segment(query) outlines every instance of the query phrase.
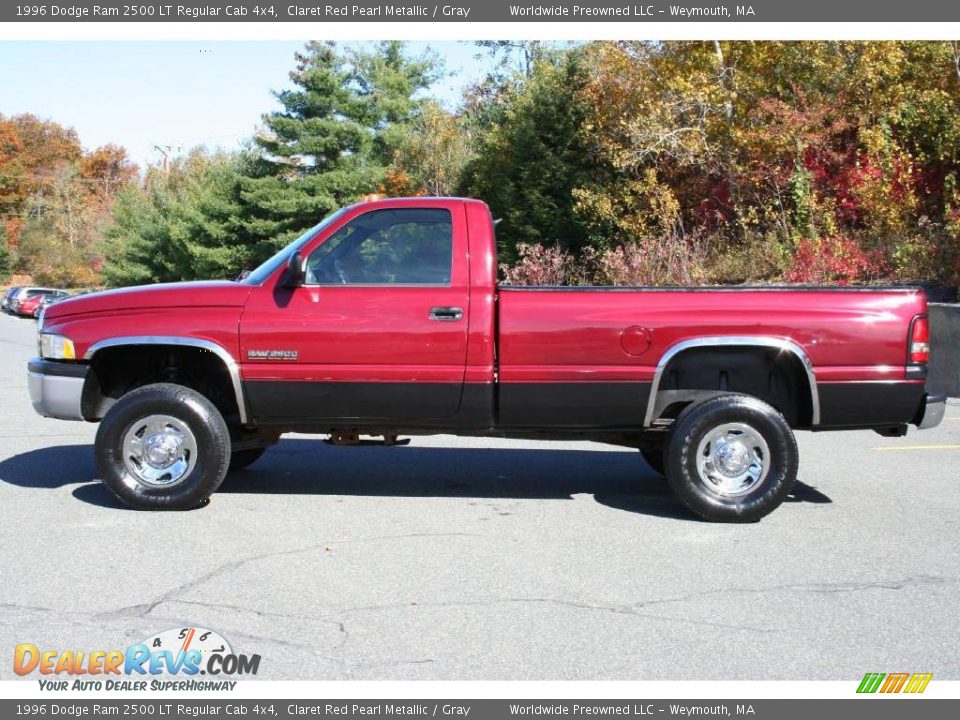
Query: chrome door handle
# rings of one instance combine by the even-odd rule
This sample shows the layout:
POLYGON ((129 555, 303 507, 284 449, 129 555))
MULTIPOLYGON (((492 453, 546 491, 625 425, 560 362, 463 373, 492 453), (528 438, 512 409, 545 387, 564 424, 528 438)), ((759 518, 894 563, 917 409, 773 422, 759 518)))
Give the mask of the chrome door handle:
POLYGON ((456 307, 433 307, 429 313, 429 319, 439 321, 451 322, 460 320, 463 316, 463 312, 462 308, 456 307))

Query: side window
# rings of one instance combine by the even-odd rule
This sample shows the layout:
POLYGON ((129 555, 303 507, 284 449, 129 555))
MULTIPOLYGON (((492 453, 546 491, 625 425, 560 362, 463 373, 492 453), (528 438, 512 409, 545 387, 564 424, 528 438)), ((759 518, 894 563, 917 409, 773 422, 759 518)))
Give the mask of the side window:
POLYGON ((449 210, 431 208, 378 209, 359 216, 332 235, 308 257, 306 265, 306 283, 318 285, 448 285, 451 281, 452 255, 452 219, 449 210))

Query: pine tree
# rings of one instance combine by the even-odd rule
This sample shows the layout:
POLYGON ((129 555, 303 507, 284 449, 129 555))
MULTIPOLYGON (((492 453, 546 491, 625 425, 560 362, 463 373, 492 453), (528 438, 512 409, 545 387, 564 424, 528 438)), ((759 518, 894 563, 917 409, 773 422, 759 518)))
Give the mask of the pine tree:
POLYGON ((296 56, 297 66, 291 74, 293 88, 276 93, 282 109, 264 116, 264 129, 248 150, 229 157, 207 155, 198 151, 163 173, 153 169, 144 190, 124 193, 114 209, 115 226, 109 232, 105 277, 113 285, 200 278, 228 278, 259 264, 279 248, 333 211, 379 189, 396 144, 396 129, 411 124, 421 111, 422 101, 414 97, 436 77, 432 58, 406 59, 401 43, 383 43, 369 52, 340 53, 333 43, 310 43, 296 56))
POLYGON ((239 187, 240 200, 248 205, 251 230, 277 236, 291 236, 317 222, 333 210, 376 188, 382 170, 371 158, 373 146, 373 129, 363 122, 368 116, 360 97, 351 68, 333 43, 310 42, 303 53, 296 54, 297 68, 289 75, 295 87, 275 94, 283 109, 263 116, 265 131, 257 136, 255 142, 262 153, 259 162, 251 163, 250 174, 239 187))
POLYGON ((432 56, 407 59, 402 42, 388 42, 377 45, 373 50, 340 52, 335 43, 309 42, 303 52, 296 55, 297 66, 290 76, 294 87, 275 94, 283 109, 263 116, 265 131, 254 139, 259 154, 246 157, 244 173, 233 190, 234 199, 242 208, 241 230, 249 234, 251 242, 277 248, 332 212, 381 187, 394 153, 421 112, 424 101, 415 96, 437 78, 438 64, 432 56))
POLYGON ((354 81, 358 89, 363 124, 373 130, 372 158, 382 166, 388 166, 394 159, 397 149, 402 146, 413 129, 413 125, 422 118, 432 102, 418 95, 442 75, 442 65, 436 56, 429 54, 409 59, 404 52, 404 43, 397 41, 387 41, 377 44, 371 52, 352 52, 349 57, 353 68, 354 81))

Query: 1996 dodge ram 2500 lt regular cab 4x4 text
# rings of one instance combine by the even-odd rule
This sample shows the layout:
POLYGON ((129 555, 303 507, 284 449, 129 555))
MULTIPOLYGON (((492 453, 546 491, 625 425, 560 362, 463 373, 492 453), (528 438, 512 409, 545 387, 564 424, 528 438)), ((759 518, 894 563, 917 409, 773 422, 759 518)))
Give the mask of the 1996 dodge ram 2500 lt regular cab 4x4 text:
POLYGON ((928 427, 941 421, 945 400, 925 393, 929 335, 925 293, 916 289, 706 288, 581 288, 497 287, 494 227, 488 207, 477 200, 408 197, 357 204, 334 213, 240 281, 163 284, 91 294, 50 306, 40 321, 40 357, 29 362, 29 386, 34 408, 45 417, 101 422, 94 449, 101 478, 124 502, 141 509, 194 507, 215 492, 230 468, 247 466, 287 430, 343 436, 447 433, 521 438, 593 440, 639 448, 651 466, 664 473, 677 496, 695 513, 713 520, 754 521, 778 507, 796 480, 798 453, 793 431, 870 428, 887 435, 903 435, 910 424, 928 427))

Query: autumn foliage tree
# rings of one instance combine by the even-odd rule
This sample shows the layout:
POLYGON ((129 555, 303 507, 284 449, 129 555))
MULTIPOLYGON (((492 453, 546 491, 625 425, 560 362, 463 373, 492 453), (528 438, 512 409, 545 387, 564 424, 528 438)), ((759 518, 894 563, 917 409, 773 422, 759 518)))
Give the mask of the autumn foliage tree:
POLYGON ((819 282, 847 282, 880 279, 960 279, 956 256, 957 237, 949 225, 950 197, 960 166, 960 87, 954 47, 949 43, 911 42, 628 42, 592 44, 586 53, 591 70, 583 95, 591 112, 583 125, 597 163, 607 172, 575 190, 577 210, 585 221, 622 245, 672 237, 677 244, 708 236, 713 254, 708 270, 717 281, 740 281, 761 278, 819 282))
POLYGON ((459 117, 447 112, 436 103, 429 103, 424 106, 420 115, 407 126, 397 141, 386 177, 381 189, 387 195, 416 195, 445 196, 454 195, 472 151, 470 132, 459 117))
POLYGON ((9 265, 11 250, 16 249, 16 270, 32 275, 37 282, 69 286, 100 284, 99 268, 102 257, 100 245, 105 227, 109 225, 112 202, 119 189, 137 178, 137 169, 129 160, 124 149, 112 144, 84 153, 76 132, 49 120, 42 120, 32 115, 18 115, 10 118, 0 117, 0 218, 7 240, 5 248, 9 265))
POLYGON ((25 216, 27 200, 46 184, 52 181, 65 169, 75 164, 83 154, 79 140, 75 132, 52 121, 46 121, 29 114, 18 115, 7 118, 0 113, 0 220, 6 227, 9 244, 15 247, 18 243, 20 231, 25 216))

